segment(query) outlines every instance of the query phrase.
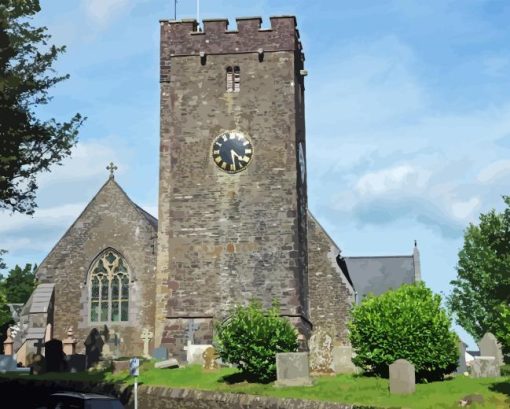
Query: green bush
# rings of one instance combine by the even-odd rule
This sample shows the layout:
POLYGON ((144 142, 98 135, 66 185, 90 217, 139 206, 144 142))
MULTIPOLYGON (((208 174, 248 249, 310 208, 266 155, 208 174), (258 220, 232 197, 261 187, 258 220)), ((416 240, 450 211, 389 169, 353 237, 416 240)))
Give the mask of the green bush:
POLYGON ((458 358, 458 338, 451 329, 451 322, 447 314, 441 307, 441 297, 434 294, 422 282, 412 285, 404 285, 397 290, 389 291, 379 296, 367 296, 352 312, 352 319, 349 325, 351 344, 357 355, 352 361, 367 373, 388 378, 388 365, 399 359, 406 359, 414 365, 418 381, 426 381, 439 380, 456 369, 458 358))
POLYGON ((298 349, 297 333, 291 323, 286 319, 279 316, 279 306, 275 303, 268 311, 263 310, 260 303, 253 300, 247 307, 237 306, 232 310, 229 318, 216 326, 216 334, 215 341, 218 353, 224 362, 235 364, 245 377, 250 380, 266 383, 276 380, 276 353, 283 352, 294 352, 298 349))
POLYGON ((501 366, 501 376, 510 376, 510 364, 504 364, 506 365, 501 366))

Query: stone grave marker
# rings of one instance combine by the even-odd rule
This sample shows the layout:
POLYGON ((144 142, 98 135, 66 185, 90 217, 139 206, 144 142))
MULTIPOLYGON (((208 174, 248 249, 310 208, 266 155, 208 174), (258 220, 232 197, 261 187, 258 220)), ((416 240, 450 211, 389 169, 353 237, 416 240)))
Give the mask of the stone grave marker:
POLYGON ((31 370, 31 374, 36 375, 43 374, 45 371, 45 358, 42 354, 38 353, 32 354, 31 352, 27 358, 28 366, 29 366, 31 370))
POLYGON ((82 372, 86 371, 87 367, 87 363, 86 356, 85 354, 74 354, 72 355, 68 355, 64 358, 66 363, 67 369, 68 372, 75 373, 82 372))
POLYGON ((14 346, 13 348, 14 341, 12 337, 11 336, 12 332, 11 328, 8 328, 7 331, 6 338, 3 344, 4 346, 4 355, 9 355, 9 356, 14 354, 14 346))
POLYGON ((187 364, 197 364, 204 365, 203 356, 203 352, 208 348, 213 346, 209 344, 191 344, 189 340, 187 346, 183 348, 187 354, 187 364))
POLYGON ((312 386, 313 384, 311 377, 310 379, 309 356, 308 352, 291 352, 289 353, 277 353, 276 356, 277 380, 274 386, 312 386))
POLYGON ((163 361, 167 360, 169 356, 168 351, 169 350, 165 347, 157 347, 159 348, 155 348, 152 352, 152 357, 157 360, 159 361, 163 361))
POLYGON ((155 368, 161 368, 159 369, 170 368, 178 368, 179 366, 178 362, 175 358, 171 358, 166 360, 157 362, 155 364, 155 368))
POLYGON ((458 350, 459 354, 458 365, 456 371, 457 374, 463 374, 467 372, 468 372, 468 370, 466 362, 466 345, 463 341, 459 340, 458 343, 458 350))
POLYGON ((211 347, 206 348, 202 354, 203 362, 204 360, 203 368, 206 370, 215 370, 219 368, 217 361, 218 356, 217 352, 215 348, 211 346, 211 347))
POLYGON ((471 376, 474 378, 497 377, 501 376, 500 370, 500 366, 498 363, 496 358, 492 356, 477 356, 471 363, 471 376))
POLYGON ((402 359, 399 359, 392 363, 389 367, 390 393, 395 394, 409 394, 414 393, 416 389, 415 380, 415 368, 413 364, 406 360, 402 359))
POLYGON ((95 327, 90 332, 84 344, 86 349, 86 354, 87 368, 93 367, 100 359, 104 342, 99 332, 95 327))
POLYGON ((332 365, 333 361, 333 341, 331 336, 323 329, 319 328, 312 336, 309 341, 309 345, 310 369, 312 373, 323 374, 333 373, 332 365))
POLYGON ((68 329, 67 333, 67 337, 62 341, 64 354, 68 355, 74 355, 75 353, 75 349, 77 341, 78 340, 74 339, 73 332, 73 328, 72 326, 68 329))
POLYGON ((480 352, 480 356, 491 356, 495 358, 496 364, 501 366, 504 365, 503 355, 502 353, 501 344, 497 340, 497 339, 492 333, 488 332, 483 336, 478 345, 480 352))
POLYGON ((0 355, 0 373, 10 372, 11 371, 15 371, 17 368, 17 363, 15 357, 12 355, 0 355))
POLYGON ((338 374, 350 374, 359 373, 360 369, 355 366, 352 361, 354 354, 351 346, 334 346, 332 352, 332 363, 331 367, 334 372, 338 374))
POLYGON ((149 349, 149 343, 150 341, 153 337, 153 333, 146 328, 144 328, 140 337, 143 341, 144 345, 143 350, 143 356, 147 358, 150 358, 149 349))
POLYGON ((45 343, 45 352, 46 372, 60 372, 63 370, 64 362, 64 355, 62 341, 54 339, 45 343))

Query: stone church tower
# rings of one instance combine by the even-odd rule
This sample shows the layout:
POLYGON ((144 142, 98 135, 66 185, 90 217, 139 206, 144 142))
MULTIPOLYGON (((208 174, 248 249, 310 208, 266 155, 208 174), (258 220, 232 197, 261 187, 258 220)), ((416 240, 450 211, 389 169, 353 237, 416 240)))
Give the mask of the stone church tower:
POLYGON ((161 21, 161 127, 159 217, 155 340, 179 356, 191 336, 194 343, 212 343, 213 319, 223 319, 231 306, 256 298, 268 307, 275 298, 280 302, 282 314, 289 317, 303 335, 308 336, 311 328, 309 320, 307 242, 307 203, 305 149, 303 55, 294 17, 271 17, 271 29, 261 29, 261 18, 238 18, 236 31, 228 31, 228 20, 204 20, 204 30, 198 32, 196 20, 161 21))

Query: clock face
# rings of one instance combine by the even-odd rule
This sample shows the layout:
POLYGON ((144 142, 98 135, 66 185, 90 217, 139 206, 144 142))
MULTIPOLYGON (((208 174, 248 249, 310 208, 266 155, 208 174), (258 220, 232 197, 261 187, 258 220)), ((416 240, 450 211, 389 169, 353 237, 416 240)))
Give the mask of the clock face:
POLYGON ((249 139, 244 135, 235 131, 228 131, 217 136, 212 145, 212 156, 214 161, 219 168, 229 173, 236 173, 245 169, 251 161, 253 153, 253 148, 249 139))

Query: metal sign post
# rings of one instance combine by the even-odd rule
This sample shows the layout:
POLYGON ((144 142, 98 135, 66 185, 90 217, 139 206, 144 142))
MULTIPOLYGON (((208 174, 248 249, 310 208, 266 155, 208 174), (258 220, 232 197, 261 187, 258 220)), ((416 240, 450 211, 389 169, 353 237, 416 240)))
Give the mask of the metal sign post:
POLYGON ((137 392, 137 378, 139 375, 139 359, 135 357, 130 359, 129 364, 130 371, 130 375, 135 377, 134 388, 134 409, 138 409, 137 392))

